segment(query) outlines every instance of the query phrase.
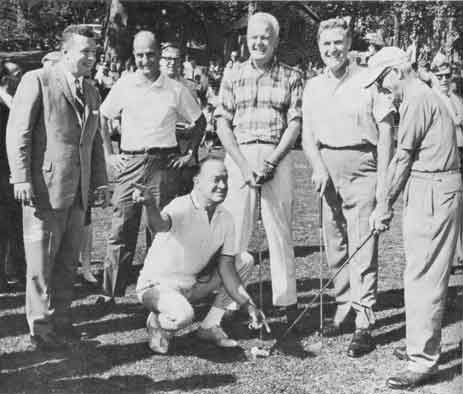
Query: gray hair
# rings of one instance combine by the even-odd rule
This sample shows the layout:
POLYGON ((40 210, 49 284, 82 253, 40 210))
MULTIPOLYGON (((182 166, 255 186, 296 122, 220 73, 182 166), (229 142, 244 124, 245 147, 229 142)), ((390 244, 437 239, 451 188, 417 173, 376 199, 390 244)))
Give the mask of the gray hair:
POLYGON ((248 22, 248 26, 257 21, 262 21, 266 23, 271 27, 273 32, 274 32, 275 38, 278 38, 280 29, 279 23, 277 19, 272 14, 264 12, 256 12, 249 18, 248 22))
POLYGON ((140 41, 145 39, 150 40, 153 42, 153 46, 157 49, 161 49, 158 47, 160 47, 159 42, 156 36, 153 32, 146 30, 141 30, 135 34, 133 41, 133 47, 137 43, 135 42, 140 41))
POLYGON ((317 40, 319 40, 322 32, 326 30, 330 30, 338 28, 344 30, 348 37, 352 37, 351 17, 347 16, 345 17, 338 17, 325 20, 320 22, 317 35, 317 40))

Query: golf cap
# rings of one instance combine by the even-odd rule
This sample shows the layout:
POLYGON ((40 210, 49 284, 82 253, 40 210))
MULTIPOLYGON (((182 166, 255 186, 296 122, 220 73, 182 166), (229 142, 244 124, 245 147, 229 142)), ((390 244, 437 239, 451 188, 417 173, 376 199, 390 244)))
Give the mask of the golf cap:
POLYGON ((383 74, 386 69, 405 63, 409 62, 408 55, 402 50, 396 47, 384 47, 369 59, 368 64, 368 68, 366 80, 365 87, 369 87, 383 74))

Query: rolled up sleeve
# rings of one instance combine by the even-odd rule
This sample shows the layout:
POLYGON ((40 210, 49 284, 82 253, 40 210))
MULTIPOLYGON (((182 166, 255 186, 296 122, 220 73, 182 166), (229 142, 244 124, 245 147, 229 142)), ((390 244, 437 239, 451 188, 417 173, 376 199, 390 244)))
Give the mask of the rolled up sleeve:
POLYGON ((302 77, 299 72, 295 72, 290 82, 289 102, 287 114, 287 121, 288 123, 294 120, 302 120, 302 104, 303 88, 304 90, 302 77))
POLYGON ((214 114, 215 118, 221 117, 227 120, 231 121, 233 120, 236 108, 235 99, 233 91, 233 87, 232 82, 230 76, 233 73, 227 73, 224 77, 222 81, 219 93, 218 105, 216 109, 214 114))

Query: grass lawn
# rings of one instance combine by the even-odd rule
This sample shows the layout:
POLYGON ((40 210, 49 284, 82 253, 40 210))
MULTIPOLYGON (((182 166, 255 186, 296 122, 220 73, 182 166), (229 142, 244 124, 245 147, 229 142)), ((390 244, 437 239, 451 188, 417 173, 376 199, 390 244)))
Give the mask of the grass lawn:
MULTIPOLYGON (((89 334, 89 340, 69 352, 45 354, 28 350, 28 338, 24 312, 24 293, 0 295, 0 393, 124 393, 131 394, 154 393, 206 393, 267 394, 277 393, 298 394, 360 394, 393 392, 385 387, 385 380, 390 374, 403 368, 405 364, 395 359, 392 353, 393 347, 404 343, 405 328, 402 283, 404 259, 401 241, 400 212, 399 206, 392 227, 380 240, 379 297, 376 328, 373 332, 379 347, 374 352, 360 359, 354 360, 347 357, 345 351, 350 340, 350 334, 334 339, 324 339, 322 345, 316 332, 319 322, 318 307, 313 308, 303 319, 303 334, 277 354, 265 359, 252 360, 248 359, 250 347, 261 344, 256 334, 248 331, 247 322, 241 315, 224 323, 224 328, 242 343, 242 349, 233 351, 220 350, 196 340, 193 333, 194 326, 177 336, 170 356, 159 356, 151 353, 146 345, 145 312, 137 302, 134 292, 134 284, 130 287, 126 298, 119 300, 116 309, 109 315, 101 316, 94 304, 96 294, 77 284, 73 313, 77 326, 89 334)), ((310 171, 300 151, 295 151, 295 195, 293 235, 297 260, 298 294, 301 305, 307 303, 318 286, 319 254, 318 223, 318 200, 310 184, 310 171)), ((440 371, 432 383, 414 391, 423 394, 463 393, 462 356, 458 347, 458 340, 462 333, 461 312, 457 313, 455 304, 463 305, 461 293, 462 277, 453 276, 449 293, 449 306, 444 323, 440 371)), ((96 209, 93 214, 95 229, 94 257, 96 270, 100 270, 109 229, 110 210, 96 209)), ((274 335, 282 334, 284 318, 271 312, 268 259, 264 252, 264 298, 274 335)), ((248 288, 257 300, 257 277, 255 274, 248 288)), ((145 250, 141 241, 135 264, 141 264, 145 250)), ((207 303, 197 306, 197 316, 202 317, 207 310, 207 303)), ((328 313, 333 310, 332 299, 328 293, 326 297, 328 313)), ((254 238, 253 249, 257 247, 259 236, 254 238)), ((263 338, 268 347, 272 342, 271 338, 263 338)), ((324 276, 328 276, 325 263, 324 276)), ((265 242, 261 247, 266 250, 265 242)))

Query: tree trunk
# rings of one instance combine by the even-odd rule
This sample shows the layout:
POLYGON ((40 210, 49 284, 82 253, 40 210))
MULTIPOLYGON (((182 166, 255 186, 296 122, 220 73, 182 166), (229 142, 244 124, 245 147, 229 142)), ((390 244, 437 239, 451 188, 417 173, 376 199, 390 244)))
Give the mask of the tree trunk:
POLYGON ((123 62, 131 56, 131 37, 127 28, 127 21, 128 17, 126 8, 120 0, 111 0, 108 21, 106 28, 106 32, 104 49, 107 59, 109 58, 116 57, 123 62))
POLYGON ((393 46, 399 47, 400 41, 400 26, 399 17, 397 13, 398 12, 393 12, 393 21, 394 25, 393 30, 393 46))

